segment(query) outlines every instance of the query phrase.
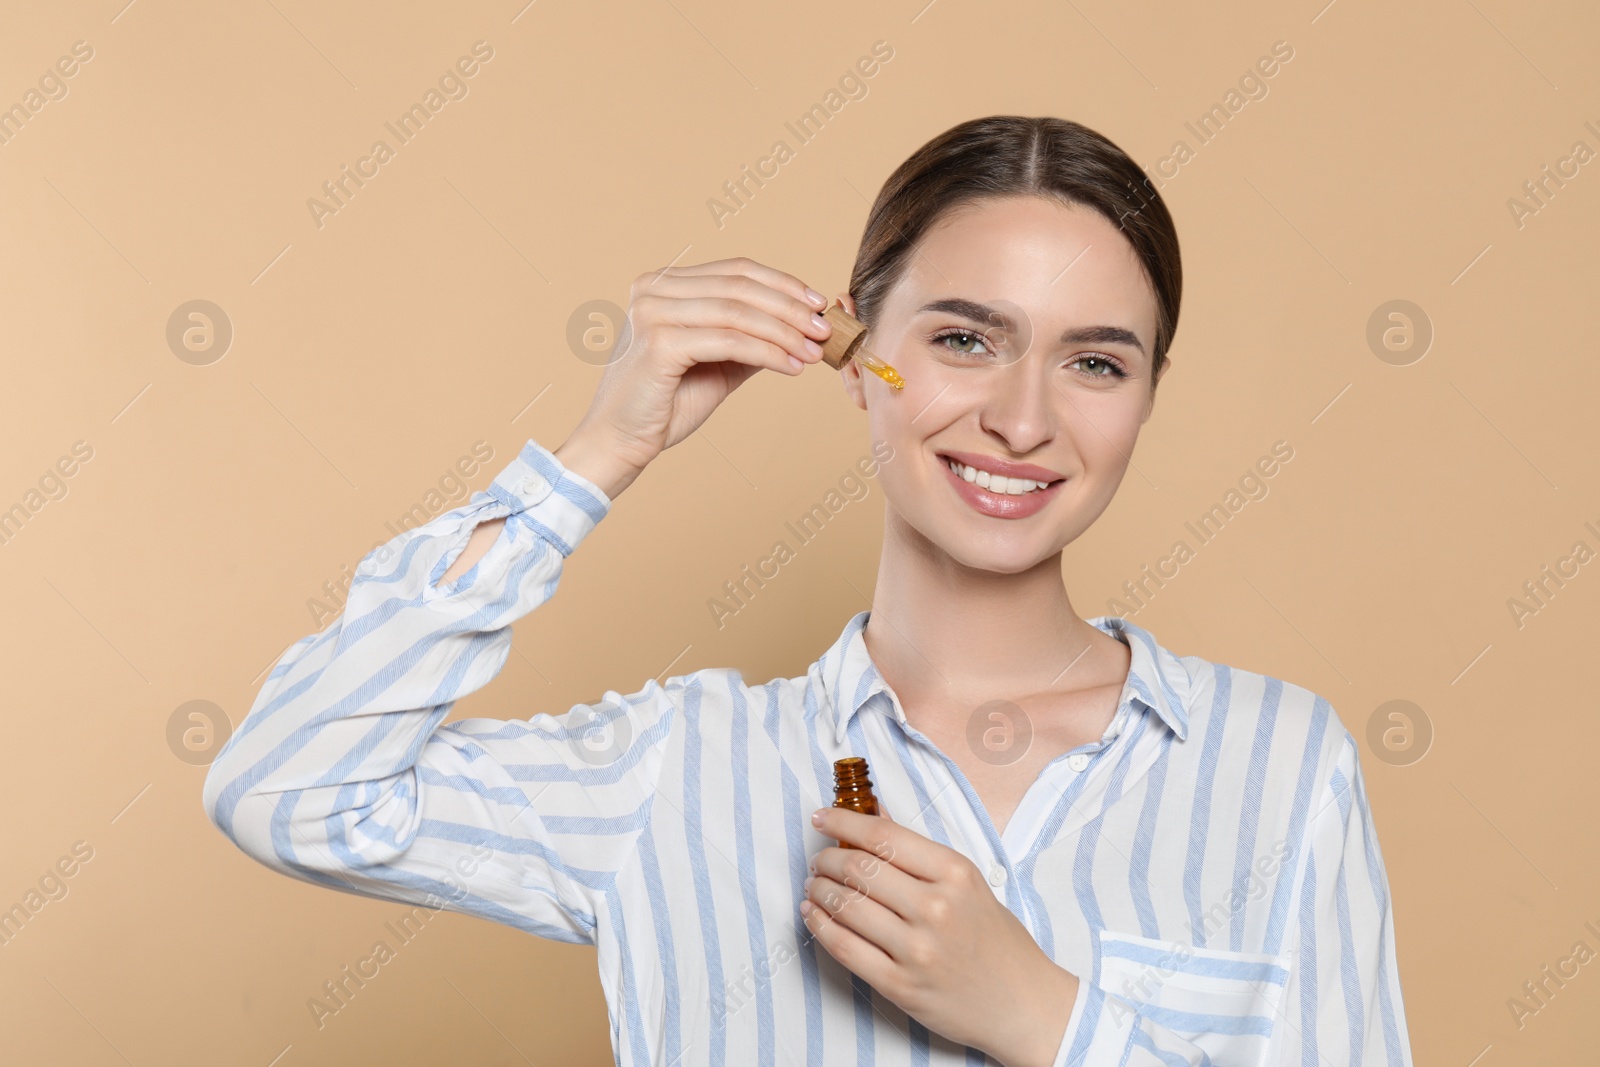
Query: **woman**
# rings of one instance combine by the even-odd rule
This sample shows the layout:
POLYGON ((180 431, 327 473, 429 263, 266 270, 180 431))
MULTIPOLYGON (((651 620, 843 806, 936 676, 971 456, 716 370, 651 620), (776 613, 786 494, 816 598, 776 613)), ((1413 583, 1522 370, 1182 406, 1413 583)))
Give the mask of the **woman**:
POLYGON ((1294 684, 1167 651, 1145 630, 1117 616, 1079 618, 1062 583, 1062 551, 1108 507, 1152 406, 1177 321, 1182 276, 1172 219, 1136 164, 1102 135, 1062 119, 1001 116, 965 122, 924 145, 889 178, 870 214, 844 305, 872 329, 871 347, 908 380, 902 391, 846 362, 844 390, 865 413, 886 501, 886 530, 875 596, 804 676, 749 686, 737 671, 708 669, 527 720, 440 720, 504 666, 514 621, 552 597, 567 559, 654 457, 692 433, 733 390, 761 369, 800 375, 829 335, 822 296, 789 275, 743 258, 651 272, 635 280, 625 332, 584 419, 554 453, 535 442, 466 505, 405 533, 361 562, 342 617, 289 649, 207 776, 204 805, 218 827, 263 864, 318 885, 478 915, 553 940, 596 944, 618 1063, 1110 1064, 1411 1064, 1386 878, 1353 740, 1325 699, 1294 684), (864 754, 889 819, 832 808, 832 762, 864 754))

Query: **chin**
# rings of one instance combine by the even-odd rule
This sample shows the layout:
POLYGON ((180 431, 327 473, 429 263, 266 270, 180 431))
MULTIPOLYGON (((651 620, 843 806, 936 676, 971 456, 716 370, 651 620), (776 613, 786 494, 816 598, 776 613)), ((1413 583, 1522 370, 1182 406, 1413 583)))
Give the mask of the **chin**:
POLYGON ((970 569, 1000 574, 1018 574, 1032 569, 1056 553, 1052 552, 1013 550, 993 548, 986 549, 960 545, 941 546, 951 557, 970 569))
POLYGON ((1018 574, 1029 570, 1062 551, 1053 541, 1043 543, 1038 537, 997 531, 977 532, 970 529, 955 529, 951 523, 936 520, 918 528, 919 532, 939 551, 961 566, 974 570, 1000 574, 1018 574))

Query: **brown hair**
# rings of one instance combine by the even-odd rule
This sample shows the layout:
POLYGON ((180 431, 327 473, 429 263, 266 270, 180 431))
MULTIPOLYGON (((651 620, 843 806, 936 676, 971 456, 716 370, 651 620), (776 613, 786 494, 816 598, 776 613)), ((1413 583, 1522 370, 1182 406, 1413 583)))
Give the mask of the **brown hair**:
POLYGON ((1174 223, 1160 195, 1139 166, 1111 140, 1081 124, 1059 118, 1000 115, 968 120, 931 139, 901 164, 885 182, 870 210, 849 284, 859 320, 871 328, 890 289, 899 281, 917 244, 928 229, 954 209, 985 199, 1029 195, 1049 197, 1095 210, 1120 228, 1144 265, 1159 307, 1151 377, 1165 364, 1178 319, 1182 279, 1179 245, 1174 223))

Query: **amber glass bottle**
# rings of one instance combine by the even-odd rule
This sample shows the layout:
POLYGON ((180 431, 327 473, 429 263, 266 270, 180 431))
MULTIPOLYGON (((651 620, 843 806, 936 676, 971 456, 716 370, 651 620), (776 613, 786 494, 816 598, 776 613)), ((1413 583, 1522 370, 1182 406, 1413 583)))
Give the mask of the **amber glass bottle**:
MULTIPOLYGON (((872 815, 879 815, 877 800, 873 792, 865 757, 853 756, 837 760, 834 764, 835 794, 834 806, 872 815)), ((838 843, 840 848, 851 848, 855 847, 842 840, 838 843)))

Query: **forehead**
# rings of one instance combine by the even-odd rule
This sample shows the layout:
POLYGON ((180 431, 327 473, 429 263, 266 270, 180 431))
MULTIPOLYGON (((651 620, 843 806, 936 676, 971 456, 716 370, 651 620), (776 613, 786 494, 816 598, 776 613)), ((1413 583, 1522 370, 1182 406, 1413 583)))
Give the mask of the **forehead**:
POLYGON ((1088 318, 1133 329, 1149 347, 1153 342, 1157 302, 1139 257, 1118 227, 1094 209, 1038 196, 986 200, 963 206, 944 217, 925 233, 889 300, 890 313, 909 314, 931 297, 958 296, 981 300, 999 298, 1016 303, 1041 321, 1077 322, 1088 318))

